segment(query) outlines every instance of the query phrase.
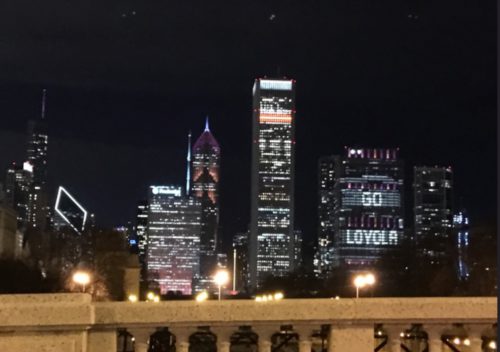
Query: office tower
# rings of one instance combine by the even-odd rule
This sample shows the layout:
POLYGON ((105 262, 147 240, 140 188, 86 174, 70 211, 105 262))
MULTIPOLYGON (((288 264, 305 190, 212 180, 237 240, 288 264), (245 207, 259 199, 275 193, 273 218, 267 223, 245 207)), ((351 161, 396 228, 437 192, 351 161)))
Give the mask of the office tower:
POLYGON ((249 230, 244 232, 238 233, 233 237, 232 249, 233 247, 233 269, 235 273, 233 280, 236 282, 234 284, 236 291, 243 292, 247 292, 249 288, 249 257, 248 259, 249 251, 249 230))
POLYGON ((452 232, 452 223, 453 219, 452 206, 452 172, 451 168, 441 167, 414 167, 414 221, 415 237, 419 253, 425 260, 431 264, 436 264, 449 262, 450 258, 450 251, 453 247, 452 232))
POLYGON ((47 230, 48 218, 50 214, 47 196, 47 162, 48 140, 46 117, 46 89, 43 90, 41 117, 36 120, 29 120, 28 126, 27 162, 28 160, 32 166, 33 178, 29 195, 30 201, 30 207, 28 223, 29 227, 35 228, 43 231, 47 230))
POLYGON ((253 133, 251 185, 250 261, 250 280, 252 289, 256 289, 261 281, 268 275, 282 276, 292 270, 294 265, 294 163, 295 101, 295 81, 287 79, 256 79, 253 88, 253 133))
MULTIPOLYGON (((221 150, 219 145, 209 128, 209 122, 207 117, 204 130, 192 147, 192 152, 188 148, 188 162, 192 157, 192 180, 191 195, 201 202, 202 211, 200 241, 200 276, 211 277, 217 263, 216 253, 217 237, 219 218, 219 192, 220 170, 220 156, 221 150)), ((187 185, 189 185, 189 168, 188 166, 187 185)), ((190 140, 191 134, 188 135, 190 140)))
POLYGON ((403 179, 403 163, 398 158, 398 149, 352 148, 346 148, 346 155, 342 157, 340 165, 336 170, 334 220, 333 267, 339 266, 354 271, 371 267, 382 255, 394 253, 400 246, 404 232, 403 179))
POLYGON ((17 214, 17 226, 21 233, 25 233, 30 217, 30 193, 33 180, 33 168, 30 162, 24 162, 22 166, 13 163, 7 170, 5 186, 5 204, 9 206, 15 210, 17 214))
POLYGON ((191 294, 193 289, 193 280, 199 273, 200 237, 201 225, 201 203, 197 198, 183 196, 181 186, 149 186, 149 205, 147 235, 147 261, 148 279, 158 282, 161 293, 165 294, 169 291, 179 291, 185 294, 191 294))
POLYGON ((64 227, 70 227, 76 234, 81 235, 85 230, 88 218, 88 212, 64 187, 60 186, 58 191, 54 208, 55 212, 54 221, 54 230, 60 230, 64 227))
POLYGON ((66 272, 70 271, 81 262, 92 263, 92 240, 90 232, 90 214, 64 187, 59 186, 54 206, 53 227, 53 232, 50 245, 51 254, 50 258, 53 265, 57 266, 59 270, 66 272))
POLYGON ((302 247, 303 237, 302 230, 298 229, 295 229, 293 233, 294 233, 294 266, 295 268, 300 267, 303 263, 302 251, 302 247))
POLYGON ((456 251, 456 264, 458 280, 465 281, 469 278, 469 260, 468 256, 469 242, 469 218, 465 210, 463 210, 454 215, 453 219, 453 223, 455 235, 456 251))
POLYGON ((135 239, 137 243, 139 262, 141 266, 141 279, 143 282, 146 278, 146 265, 147 243, 147 233, 148 217, 149 207, 148 202, 144 200, 138 203, 137 207, 136 218, 135 232, 136 234, 135 239))
POLYGON ((331 269, 332 265, 332 246, 334 234, 334 215, 335 193, 334 189, 335 181, 335 167, 339 167, 340 161, 339 156, 326 156, 320 158, 318 164, 318 237, 317 250, 315 254, 314 270, 317 275, 322 277, 326 276, 331 269))

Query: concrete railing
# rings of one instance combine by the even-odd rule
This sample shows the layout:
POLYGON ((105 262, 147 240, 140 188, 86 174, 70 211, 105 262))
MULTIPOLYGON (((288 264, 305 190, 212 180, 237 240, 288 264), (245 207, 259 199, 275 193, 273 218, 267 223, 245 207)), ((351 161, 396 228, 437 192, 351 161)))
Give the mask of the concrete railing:
POLYGON ((215 343, 218 352, 229 352, 231 348, 231 336, 243 325, 259 337, 255 342, 259 352, 270 352, 276 350, 276 338, 271 338, 281 331, 284 325, 294 336, 294 343, 299 352, 310 352, 317 349, 315 343, 320 330, 324 332, 324 347, 330 352, 408 351, 419 349, 415 341, 428 347, 428 352, 457 351, 465 352, 496 351, 496 333, 493 327, 497 320, 497 299, 493 297, 440 298, 285 299, 280 301, 260 302, 245 300, 207 301, 203 302, 189 301, 141 302, 91 302, 91 296, 84 294, 41 294, 37 295, 0 295, 0 352, 32 351, 57 352, 117 352, 118 329, 126 329, 134 338, 136 352, 147 352, 149 337, 159 328, 166 328, 175 338, 176 352, 188 352, 191 335, 201 326, 215 336, 215 343))

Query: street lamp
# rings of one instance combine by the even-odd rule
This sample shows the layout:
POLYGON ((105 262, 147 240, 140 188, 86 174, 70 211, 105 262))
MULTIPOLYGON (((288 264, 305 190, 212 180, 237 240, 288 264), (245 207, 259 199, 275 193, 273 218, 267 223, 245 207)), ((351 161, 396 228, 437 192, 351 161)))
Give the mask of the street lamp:
POLYGON ((354 279, 354 284, 356 288, 356 298, 359 298, 359 289, 364 287, 368 285, 372 285, 374 284, 376 280, 374 275, 370 273, 363 275, 357 275, 354 279))
POLYGON ((90 274, 84 271, 78 271, 74 273, 72 278, 73 282, 77 284, 82 285, 82 292, 85 292, 85 285, 87 285, 90 281, 90 274))
POLYGON ((208 299, 208 293, 205 291, 200 292, 195 298, 197 302, 202 302, 208 299))
POLYGON ((229 280, 229 273, 225 270, 220 270, 215 274, 214 279, 214 280, 218 287, 218 299, 220 302, 221 298, 221 287, 226 284, 229 280))

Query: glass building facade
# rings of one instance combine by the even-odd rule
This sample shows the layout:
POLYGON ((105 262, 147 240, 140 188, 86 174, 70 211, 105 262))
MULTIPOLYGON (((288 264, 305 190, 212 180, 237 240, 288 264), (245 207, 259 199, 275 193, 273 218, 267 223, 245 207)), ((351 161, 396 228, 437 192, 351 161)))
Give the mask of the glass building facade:
POLYGON ((148 279, 158 283, 161 293, 165 294, 169 291, 179 291, 185 294, 192 294, 193 288, 193 278, 199 274, 200 241, 201 221, 201 203, 197 198, 183 196, 181 186, 150 186, 149 193, 149 204, 147 234, 147 261, 148 279))
POLYGON ((192 180, 191 195, 200 201, 202 210, 201 221, 200 246, 200 264, 201 276, 210 277, 214 274, 215 267, 217 262, 215 253, 217 245, 219 218, 219 193, 220 171, 220 156, 221 150, 219 145, 209 128, 208 118, 207 118, 204 131, 195 142, 192 148, 192 170, 191 174, 192 180))
POLYGON ((452 237, 453 216, 452 205, 452 170, 448 167, 414 167, 414 220, 415 238, 420 255, 432 264, 447 262, 451 261, 452 237))
POLYGON ((465 211, 461 211, 454 215, 453 220, 453 225, 455 230, 456 238, 455 242, 456 246, 456 263, 457 273, 458 279, 462 281, 466 281, 469 277, 470 272, 469 267, 468 248, 469 250, 469 217, 465 211))
POLYGON ((252 158, 251 191, 250 255, 250 280, 251 286, 254 290, 263 278, 269 274, 281 276, 293 269, 294 263, 294 159, 295 107, 295 81, 287 79, 256 79, 253 89, 253 135, 252 158))
POLYGON ((7 170, 5 188, 5 200, 8 206, 9 206, 15 210, 17 214, 17 227, 23 234, 28 226, 28 221, 30 218, 30 212, 31 208, 30 203, 30 193, 33 180, 33 168, 30 162, 25 162, 23 166, 17 165, 14 163, 7 170))
POLYGON ((48 223, 48 218, 50 214, 47 195, 47 170, 48 136, 47 123, 45 117, 45 105, 46 91, 44 88, 42 100, 41 118, 36 120, 30 120, 28 124, 28 132, 27 159, 33 167, 33 179, 29 196, 30 200, 29 222, 28 223, 30 227, 37 228, 41 230, 46 230, 48 223))
POLYGON ((137 243, 138 254, 139 260, 141 267, 141 280, 145 280, 146 274, 146 264, 147 242, 147 232, 148 220, 149 206, 147 201, 140 201, 137 206, 136 218, 135 235, 135 239, 137 243))
POLYGON ((334 217, 335 191, 334 189, 335 179, 335 168, 339 166, 340 160, 338 156, 326 156, 319 159, 318 166, 318 241, 314 261, 314 271, 319 276, 326 276, 331 269, 333 251, 334 217))
POLYGON ((354 270, 361 269, 371 266, 384 254, 399 249, 404 235, 403 176, 403 163, 398 158, 398 149, 362 148, 346 148, 346 155, 342 158, 335 172, 334 229, 333 244, 333 267, 340 266, 350 268, 354 270))

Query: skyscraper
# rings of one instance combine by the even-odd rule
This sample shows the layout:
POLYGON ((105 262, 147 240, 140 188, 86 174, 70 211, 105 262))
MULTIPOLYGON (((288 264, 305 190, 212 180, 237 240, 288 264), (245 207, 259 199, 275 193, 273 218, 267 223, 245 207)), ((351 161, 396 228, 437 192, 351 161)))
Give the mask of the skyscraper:
MULTIPOLYGON (((200 201, 202 210, 201 221, 200 246, 200 268, 202 276, 212 276, 217 262, 215 252, 217 245, 217 238, 219 219, 219 192, 220 170, 220 156, 221 150, 217 141, 210 130, 208 118, 207 116, 204 130, 192 147, 192 157, 188 151, 188 161, 192 158, 192 180, 191 195, 200 201)), ((189 176, 187 182, 189 186, 189 176)))
POLYGON ((180 291, 184 294, 192 294, 193 278, 199 274, 199 267, 201 216, 201 202, 195 198, 183 196, 181 186, 151 186, 149 190, 149 206, 147 232, 147 261, 148 279, 158 282, 162 294, 172 291, 180 291))
POLYGON ((30 162, 26 162, 21 166, 13 163, 11 167, 7 169, 5 188, 5 203, 16 211, 17 215, 17 226, 21 233, 25 233, 30 217, 30 213, 31 209, 30 204, 30 193, 33 180, 33 168, 30 162))
POLYGON ((236 271, 237 272, 233 273, 235 280, 235 287, 237 291, 248 292, 248 267, 249 269, 248 254, 249 232, 247 231, 241 233, 237 233, 233 238, 233 244, 232 242, 233 252, 233 264, 233 268, 236 267, 236 271))
POLYGON ((332 247, 334 232, 334 217, 335 195, 334 187, 335 183, 335 167, 339 168, 340 160, 338 156, 326 156, 319 159, 318 166, 318 239, 317 250, 314 261, 315 265, 314 271, 318 276, 325 276, 331 270, 332 262, 332 247))
POLYGON ((42 99, 41 115, 39 119, 28 121, 28 132, 27 159, 31 164, 33 168, 33 178, 29 196, 30 200, 30 207, 28 223, 30 227, 36 228, 42 231, 46 230, 47 222, 49 215, 49 209, 47 195, 47 164, 48 136, 46 118, 46 91, 44 88, 42 99))
POLYGON ((441 167, 414 167, 414 220, 415 236, 420 255, 432 264, 448 262, 451 258, 450 253, 452 246, 452 228, 453 224, 452 195, 452 172, 451 168, 441 167))
POLYGON ((251 288, 255 289, 263 278, 269 274, 281 276, 293 269, 294 263, 294 163, 295 101, 295 81, 287 79, 256 79, 253 88, 253 136, 251 188, 250 258, 250 276, 251 288))
POLYGON ((465 281, 469 278, 469 260, 468 256, 469 242, 469 218, 466 212, 463 210, 454 215, 453 220, 453 225, 455 230, 456 256, 456 264, 458 280, 465 281))
POLYGON ((147 232, 148 220, 149 206, 147 201, 142 201, 137 204, 136 223, 135 230, 136 228, 136 234, 135 238, 137 242, 139 262, 141 266, 141 280, 145 280, 146 274, 146 265, 147 243, 147 232))
POLYGON ((370 267, 383 255, 397 250, 401 244, 404 232, 403 181, 403 162, 397 158, 398 149, 362 148, 346 148, 346 154, 342 159, 335 173, 335 198, 334 221, 333 254, 333 266, 356 270, 370 267))

